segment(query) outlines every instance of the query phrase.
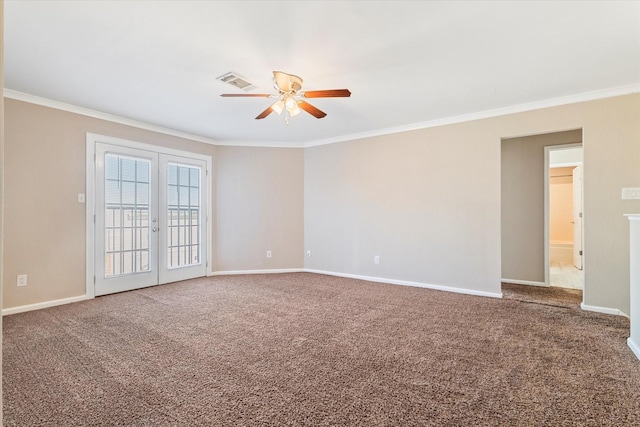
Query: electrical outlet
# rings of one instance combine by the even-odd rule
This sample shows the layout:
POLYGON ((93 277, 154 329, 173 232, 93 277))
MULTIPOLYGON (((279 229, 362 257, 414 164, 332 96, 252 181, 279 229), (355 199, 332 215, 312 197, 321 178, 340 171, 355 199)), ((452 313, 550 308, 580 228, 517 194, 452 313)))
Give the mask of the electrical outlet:
POLYGON ((311 257, 311 250, 307 250, 306 252, 306 256, 309 257, 311 257))
POLYGON ((27 286, 27 276, 26 274, 22 274, 17 276, 17 286, 21 287, 26 286, 27 286))
POLYGON ((380 256, 376 255, 374 257, 374 263, 376 264, 380 264, 380 256))
POLYGON ((267 250, 266 253, 266 257, 268 258, 272 258, 272 252, 271 250, 267 250))
POLYGON ((85 194, 83 193, 78 193, 77 198, 78 203, 85 203, 85 194))

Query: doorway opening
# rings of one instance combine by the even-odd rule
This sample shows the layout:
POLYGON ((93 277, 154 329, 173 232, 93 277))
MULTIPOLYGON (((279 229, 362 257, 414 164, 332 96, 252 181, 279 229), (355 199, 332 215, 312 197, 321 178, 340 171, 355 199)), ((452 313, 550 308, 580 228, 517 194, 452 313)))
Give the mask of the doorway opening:
MULTIPOLYGON (((515 299, 542 301, 547 304, 566 300, 568 304, 577 305, 583 300, 586 284, 583 271, 584 267, 582 221, 582 129, 575 129, 551 133, 505 138, 501 139, 501 271, 503 296, 508 299, 511 295, 515 299), (562 220, 565 226, 575 226, 576 230, 569 229, 568 236, 555 236, 555 222, 552 242, 550 209, 558 194, 550 194, 551 183, 569 184, 561 186, 566 197, 560 196, 569 212, 569 217, 562 220), (561 158, 579 152, 579 158, 561 158), (573 182, 577 184, 580 191, 573 191, 573 182), (557 258, 558 252, 565 256, 564 260, 557 258), (574 214, 573 205, 579 207, 574 214), (571 280, 568 273, 576 276, 571 280), (580 198, 574 203, 573 197, 580 198), (563 268, 567 263, 571 268, 563 268)), ((553 212, 557 211, 554 202, 553 212)))
POLYGON ((583 158, 582 143, 545 147, 546 178, 545 187, 546 193, 545 226, 546 272, 546 284, 550 286, 582 290, 584 286, 584 261, 583 238, 584 234, 583 217, 583 158))

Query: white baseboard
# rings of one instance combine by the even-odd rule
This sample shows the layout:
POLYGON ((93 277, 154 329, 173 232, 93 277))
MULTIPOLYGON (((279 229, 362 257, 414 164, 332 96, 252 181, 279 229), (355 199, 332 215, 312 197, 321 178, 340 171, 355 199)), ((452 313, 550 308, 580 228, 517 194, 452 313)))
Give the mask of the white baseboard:
MULTIPOLYGON (((471 295, 497 298, 502 298, 502 293, 495 293, 475 290, 464 288, 460 288, 409 281, 384 278, 328 271, 303 268, 291 268, 289 269, 240 270, 224 271, 217 271, 209 273, 208 276, 260 274, 296 273, 301 272, 315 273, 381 283, 416 287, 451 292, 471 295)), ((92 298, 82 294, 81 296, 73 297, 27 305, 3 309, 2 315, 8 315, 61 305, 86 300, 92 298)), ((617 309, 587 305, 581 302, 581 308, 586 311, 590 311, 627 317, 628 315, 617 309)), ((506 283, 523 284, 537 286, 547 286, 543 283, 505 279, 500 279, 506 283)))
MULTIPOLYGON (((37 310, 61 305, 92 299, 94 298, 86 295, 79 296, 49 301, 2 309, 2 316, 37 310)), ((210 272, 207 276, 226 275, 253 274, 280 273, 302 272, 304 269, 297 268, 295 269, 281 269, 259 270, 233 271, 226 271, 210 272)))
POLYGON ((625 313, 618 309, 597 306, 587 305, 583 303, 582 302, 580 306, 582 310, 596 312, 606 314, 616 315, 626 317, 630 317, 625 313))
POLYGON ((79 296, 55 300, 32 304, 2 309, 2 316, 36 310, 72 303, 87 300, 91 298, 84 295, 79 296))
POLYGON ((629 347, 638 359, 640 359, 640 346, 637 344, 629 337, 627 340, 627 343, 629 347))
POLYGON ((242 270, 220 271, 215 271, 208 274, 208 276, 233 275, 265 274, 290 273, 304 272, 305 270, 301 268, 293 268, 289 269, 275 269, 253 270, 242 270))
POLYGON ((374 282, 398 285, 417 287, 436 290, 451 292, 471 295, 498 298, 502 298, 502 293, 494 293, 463 288, 459 288, 440 285, 436 285, 416 282, 375 277, 327 271, 322 270, 308 269, 304 268, 303 272, 329 275, 333 276, 350 278, 367 281, 374 282))
POLYGON ((505 283, 521 285, 539 286, 544 287, 549 287, 549 285, 548 285, 543 282, 530 281, 511 279, 501 278, 501 282, 505 283))

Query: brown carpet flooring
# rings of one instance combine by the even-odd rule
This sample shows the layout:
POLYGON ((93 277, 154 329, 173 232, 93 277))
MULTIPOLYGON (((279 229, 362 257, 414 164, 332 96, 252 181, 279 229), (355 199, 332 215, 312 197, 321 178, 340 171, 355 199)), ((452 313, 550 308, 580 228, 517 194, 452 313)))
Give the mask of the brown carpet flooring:
POLYGON ((626 346, 629 324, 626 318, 582 311, 578 309, 480 297, 303 273, 290 274, 218 277, 195 280, 102 297, 89 301, 4 317, 3 379, 4 423, 11 426, 243 426, 266 425, 307 426, 471 426, 640 425, 640 363, 626 346))
POLYGON ((522 285, 502 283, 503 298, 517 300, 522 302, 542 304, 561 307, 579 308, 582 301, 582 291, 577 289, 569 289, 558 287, 546 287, 522 285))

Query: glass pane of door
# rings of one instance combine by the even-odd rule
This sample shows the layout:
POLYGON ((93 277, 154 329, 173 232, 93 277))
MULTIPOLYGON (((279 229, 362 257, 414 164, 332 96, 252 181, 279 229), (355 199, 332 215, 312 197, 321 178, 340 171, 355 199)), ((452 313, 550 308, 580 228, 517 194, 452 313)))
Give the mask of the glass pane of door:
POLYGON ((167 166, 167 260, 169 269, 201 264, 200 252, 201 246, 200 238, 201 216, 200 191, 201 185, 201 170, 197 167, 169 162, 167 166))
POLYGON ((150 231, 149 213, 150 209, 150 160, 132 158, 108 152, 105 156, 105 189, 104 212, 105 222, 104 226, 105 238, 104 247, 105 263, 104 278, 110 278, 130 274, 149 271, 150 231))

